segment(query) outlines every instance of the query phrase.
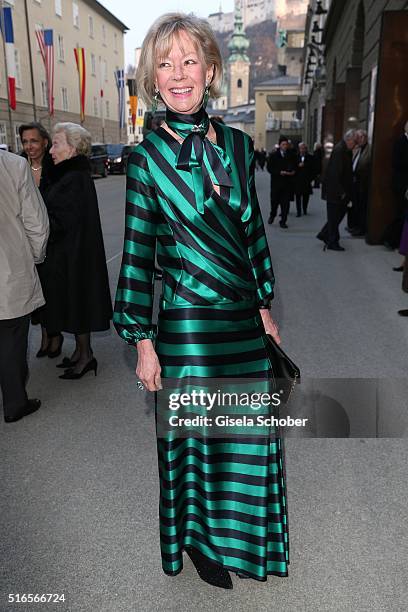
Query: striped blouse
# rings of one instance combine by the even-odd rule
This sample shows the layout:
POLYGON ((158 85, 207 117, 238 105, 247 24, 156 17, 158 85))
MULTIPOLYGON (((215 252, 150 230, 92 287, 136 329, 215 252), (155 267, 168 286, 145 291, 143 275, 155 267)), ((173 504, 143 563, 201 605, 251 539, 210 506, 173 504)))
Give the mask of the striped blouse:
MULTIPOLYGON (((253 140, 243 132, 213 121, 217 137, 216 149, 228 160, 233 187, 220 186, 220 195, 215 190, 205 203, 203 214, 196 209, 191 172, 176 169, 176 160, 180 145, 176 138, 162 127, 151 133, 135 149, 128 161, 126 193, 126 216, 123 255, 116 297, 114 323, 119 335, 131 345, 142 339, 155 338, 155 327, 152 323, 152 312, 155 260, 163 270, 162 308, 228 306, 228 308, 263 307, 268 307, 273 295, 274 278, 270 255, 255 187, 253 140)), ((209 167, 206 171, 214 180, 209 167)))

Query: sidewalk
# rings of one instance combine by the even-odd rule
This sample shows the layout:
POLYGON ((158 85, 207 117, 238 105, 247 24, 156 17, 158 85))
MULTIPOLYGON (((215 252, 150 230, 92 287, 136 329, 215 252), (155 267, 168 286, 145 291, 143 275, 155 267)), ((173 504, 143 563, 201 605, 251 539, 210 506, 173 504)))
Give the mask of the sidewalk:
MULTIPOLYGON (((322 243, 315 238, 326 218, 326 203, 320 199, 320 190, 315 190, 309 206, 309 215, 295 218, 295 204, 291 203, 291 213, 288 219, 289 230, 282 230, 276 219, 273 226, 266 225, 266 229, 276 277, 276 301, 273 305, 273 313, 280 326, 283 344, 302 365, 303 373, 310 376, 387 377, 407 377, 408 320, 397 315, 397 310, 408 307, 408 296, 401 291, 402 276, 391 269, 400 264, 402 256, 383 247, 368 245, 362 238, 353 238, 345 231, 343 222, 340 243, 345 247, 346 252, 322 251, 322 243)), ((257 171, 258 193, 265 221, 268 216, 269 173, 257 171)))

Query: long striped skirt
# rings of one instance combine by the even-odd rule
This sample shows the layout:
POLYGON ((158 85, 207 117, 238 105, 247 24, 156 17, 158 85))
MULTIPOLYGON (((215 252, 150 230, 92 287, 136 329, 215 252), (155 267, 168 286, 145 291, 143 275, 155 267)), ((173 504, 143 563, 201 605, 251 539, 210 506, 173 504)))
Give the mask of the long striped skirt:
MULTIPOLYGON (((289 560, 288 526, 282 441, 274 428, 266 436, 206 437, 180 437, 172 432, 158 438, 158 450, 160 485, 160 535, 163 571, 169 575, 176 575, 183 569, 182 553, 185 546, 191 546, 228 570, 242 573, 264 582, 268 575, 287 576, 289 560)), ((270 373, 261 318, 257 310, 236 304, 224 306, 175 308, 167 305, 160 310, 156 349, 161 365, 163 379, 226 378, 226 377, 268 379, 270 373)))

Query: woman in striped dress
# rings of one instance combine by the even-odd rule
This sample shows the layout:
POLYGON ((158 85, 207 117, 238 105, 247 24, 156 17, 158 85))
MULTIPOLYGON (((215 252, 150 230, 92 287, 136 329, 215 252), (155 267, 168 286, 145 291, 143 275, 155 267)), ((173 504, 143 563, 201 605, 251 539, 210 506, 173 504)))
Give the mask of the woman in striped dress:
MULTIPOLYGON (((138 145, 129 159, 127 175, 126 224, 124 250, 116 299, 114 322, 119 335, 138 350, 137 374, 145 387, 161 396, 162 380, 192 381, 228 378, 268 380, 270 373, 265 334, 269 333, 279 342, 279 334, 268 309, 273 295, 274 276, 255 188, 253 143, 246 133, 209 120, 205 107, 208 96, 217 96, 221 84, 222 61, 215 37, 206 20, 175 13, 164 15, 152 25, 143 44, 138 71, 138 92, 146 101, 161 100, 166 105, 166 122, 138 145), (164 273, 157 330, 152 321, 155 254, 164 273)), ((263 581, 270 575, 286 576, 289 562, 286 501, 281 440, 272 428, 266 436, 215 437, 208 435, 180 437, 172 432, 158 437, 160 489, 160 532, 163 571, 170 576, 182 571, 184 550, 190 556, 201 578, 218 587, 233 588, 229 572, 263 581)))

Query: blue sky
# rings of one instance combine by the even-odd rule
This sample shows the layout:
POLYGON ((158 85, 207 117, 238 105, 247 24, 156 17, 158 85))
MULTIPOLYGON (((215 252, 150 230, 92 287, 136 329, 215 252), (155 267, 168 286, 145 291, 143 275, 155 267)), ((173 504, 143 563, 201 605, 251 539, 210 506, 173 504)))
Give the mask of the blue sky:
MULTIPOLYGON (((218 12, 220 5, 220 0, 104 0, 98 0, 103 5, 127 26, 130 30, 125 37, 125 64, 134 63, 134 48, 140 46, 147 31, 150 26, 155 19, 164 13, 175 11, 192 12, 201 17, 207 17, 209 13, 218 12)), ((222 10, 226 12, 233 10, 234 0, 221 0, 222 10)))

